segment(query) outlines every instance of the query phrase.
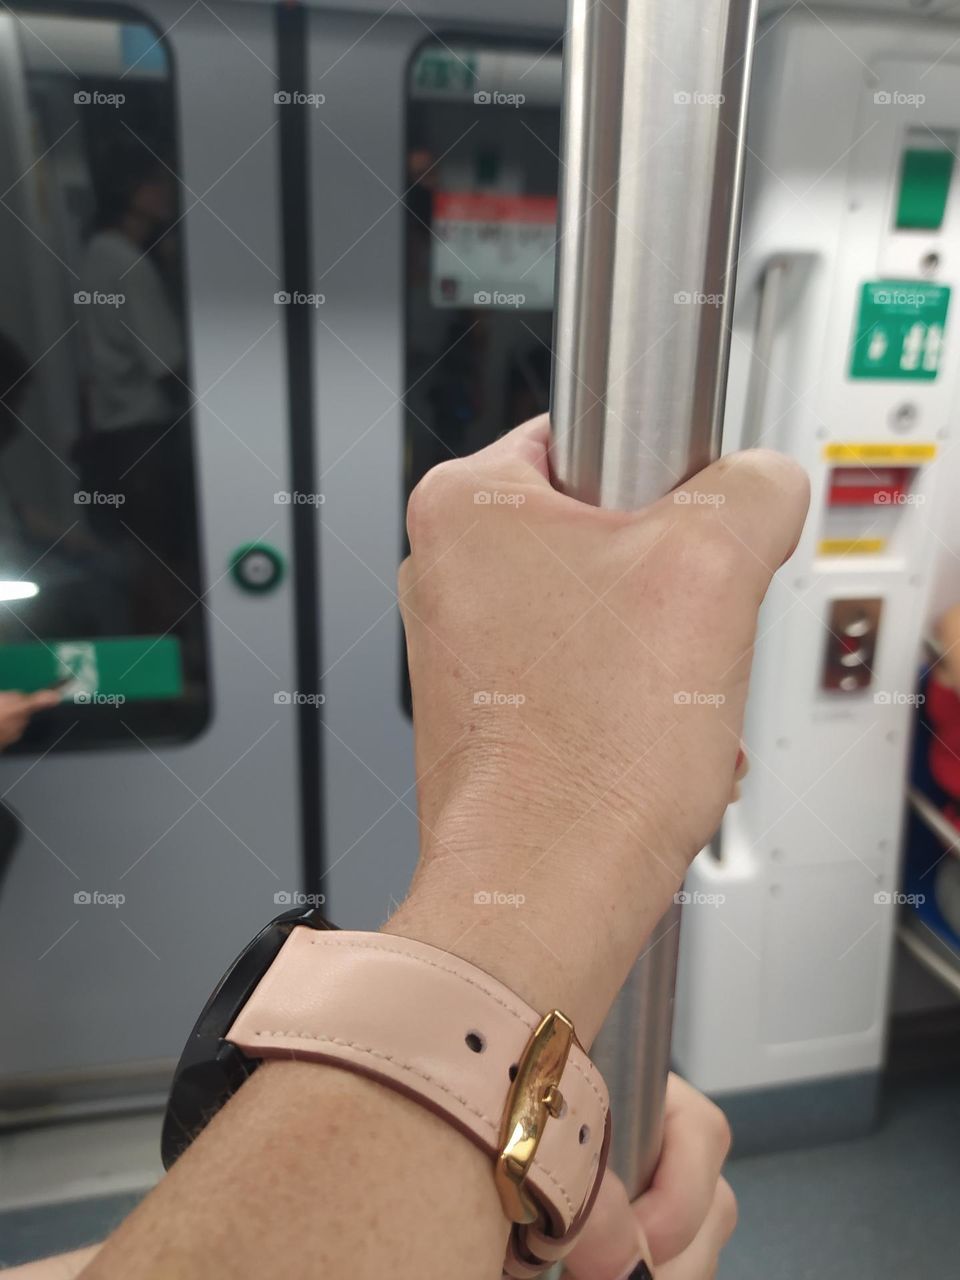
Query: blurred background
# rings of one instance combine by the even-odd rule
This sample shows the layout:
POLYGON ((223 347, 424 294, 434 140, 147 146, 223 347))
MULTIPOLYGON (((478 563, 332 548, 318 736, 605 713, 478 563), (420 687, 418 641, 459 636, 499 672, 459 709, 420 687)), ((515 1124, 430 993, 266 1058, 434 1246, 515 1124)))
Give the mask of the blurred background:
MULTIPOLYGON (((0 744, 0 1024, 0 1263, 13 1264, 101 1237, 159 1176, 159 1121, 173 1066, 198 1010, 226 965, 268 919, 291 906, 320 902, 341 927, 375 928, 403 896, 417 855, 410 698, 394 588, 409 490, 438 461, 472 451, 550 404, 565 11, 563 0, 407 0, 289 5, 142 0, 132 6, 74 2, 0 8, 0 744)), ((951 1209, 960 1191, 960 627, 957 276, 960 259, 960 4, 855 0, 820 6, 763 4, 755 46, 723 449, 765 444, 795 455, 810 472, 814 497, 804 538, 763 607, 745 735, 752 768, 715 844, 696 860, 685 890, 673 1048, 674 1067, 724 1106, 733 1124, 741 1226, 722 1263, 724 1280, 944 1274, 957 1266, 951 1209)), ((631 156, 629 121, 622 144, 643 186, 678 162, 670 127, 631 156)), ((667 261, 676 285, 663 329, 718 305, 667 261)), ((671 71, 675 118, 720 107, 680 66, 671 71)), ((637 361, 657 361, 656 341, 637 348, 637 361)))

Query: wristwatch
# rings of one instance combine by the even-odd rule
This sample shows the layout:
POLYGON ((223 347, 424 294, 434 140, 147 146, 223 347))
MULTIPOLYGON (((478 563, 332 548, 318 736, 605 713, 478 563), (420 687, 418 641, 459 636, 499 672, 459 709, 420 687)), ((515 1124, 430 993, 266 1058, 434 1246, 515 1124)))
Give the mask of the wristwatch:
POLYGON ((339 931, 315 908, 297 909, 274 919, 240 955, 214 990, 190 1035, 174 1075, 162 1133, 162 1160, 168 1169, 209 1120, 265 1058, 293 1058, 330 1064, 362 1074, 402 1093, 446 1119, 491 1157, 496 1188, 511 1228, 504 1274, 526 1280, 566 1256, 591 1210, 603 1176, 610 1139, 609 1100, 602 1077, 579 1044, 571 1021, 556 1009, 541 1016, 503 984, 476 967, 435 947, 393 935, 339 931))

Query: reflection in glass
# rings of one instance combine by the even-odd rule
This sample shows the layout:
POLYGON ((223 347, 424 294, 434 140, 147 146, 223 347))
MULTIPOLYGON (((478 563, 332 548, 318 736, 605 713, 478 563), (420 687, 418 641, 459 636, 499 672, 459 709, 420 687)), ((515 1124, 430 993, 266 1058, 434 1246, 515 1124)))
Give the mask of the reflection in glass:
POLYGON ((206 677, 187 352, 180 256, 182 231, 172 81, 164 46, 150 27, 127 20, 0 12, 0 688, 30 689, 57 684, 69 706, 40 718, 31 730, 33 750, 77 721, 64 746, 128 735, 121 718, 143 735, 183 735, 199 728, 205 717, 206 677))
POLYGON ((416 54, 410 70, 407 148, 407 199, 406 492, 435 463, 476 450, 516 423, 548 408, 561 98, 560 54, 553 48, 427 43, 416 54))

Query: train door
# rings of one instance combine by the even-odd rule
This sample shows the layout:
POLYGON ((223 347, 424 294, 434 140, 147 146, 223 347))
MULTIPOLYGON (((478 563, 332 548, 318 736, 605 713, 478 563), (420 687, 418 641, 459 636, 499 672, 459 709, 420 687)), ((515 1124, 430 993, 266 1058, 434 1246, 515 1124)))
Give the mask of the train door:
POLYGON ((61 697, 0 760, 4 879, 0 903, 4 1099, 13 1105, 163 1086, 195 1012, 233 952, 302 887, 296 724, 299 704, 317 692, 296 689, 284 331, 286 313, 280 235, 279 107, 273 11, 250 4, 181 6, 151 0, 129 9, 83 5, 5 7, 0 17, 0 354, 2 358, 0 687, 25 690, 55 687, 61 697))
POLYGON ((314 312, 319 454, 323 626, 326 890, 340 925, 374 928, 406 890, 414 864, 418 840, 411 723, 394 579, 404 551, 405 496, 430 465, 476 449, 509 426, 548 407, 561 90, 560 51, 562 7, 546 1, 523 9, 497 2, 467 20, 461 4, 434 5, 425 17, 405 5, 380 16, 312 11, 304 89, 314 96, 311 122, 313 291, 324 299, 314 312))

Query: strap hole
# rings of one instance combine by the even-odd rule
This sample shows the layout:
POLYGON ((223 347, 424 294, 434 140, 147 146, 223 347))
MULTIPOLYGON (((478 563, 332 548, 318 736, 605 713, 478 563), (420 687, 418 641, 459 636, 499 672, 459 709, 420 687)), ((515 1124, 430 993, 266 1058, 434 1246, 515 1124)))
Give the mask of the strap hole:
POLYGON ((479 1032, 471 1031, 465 1036, 465 1042, 468 1048, 473 1052, 478 1054, 483 1052, 486 1046, 484 1037, 479 1032))
POLYGON ((514 1063, 509 1067, 508 1071, 508 1075, 511 1082, 515 1081, 518 1071, 518 1064, 514 1063))
POLYGON ((580 1145, 585 1145, 589 1139, 590 1135, 590 1130, 588 1125, 582 1125, 579 1131, 579 1141, 580 1145))

